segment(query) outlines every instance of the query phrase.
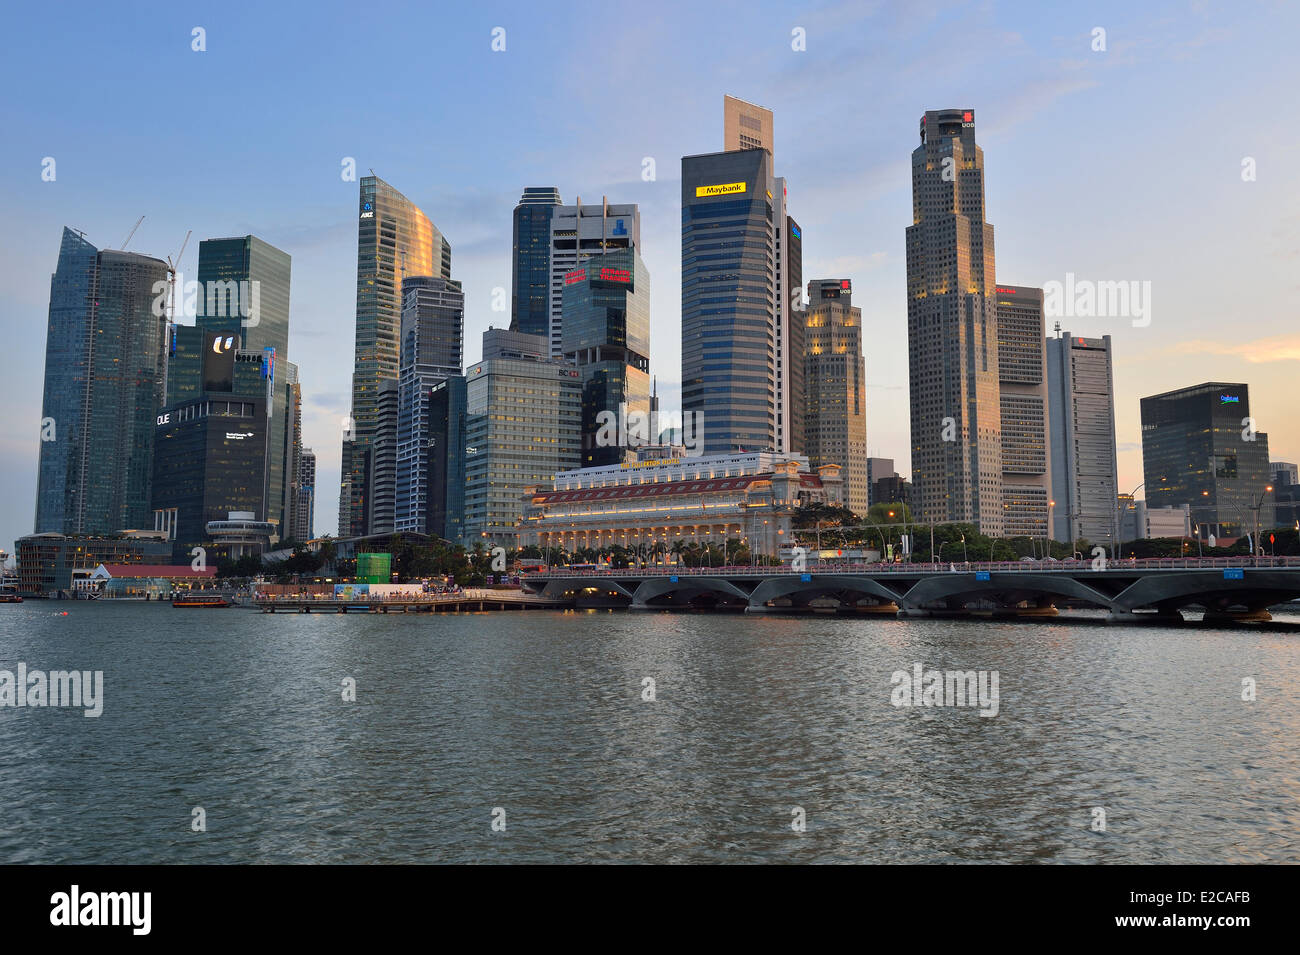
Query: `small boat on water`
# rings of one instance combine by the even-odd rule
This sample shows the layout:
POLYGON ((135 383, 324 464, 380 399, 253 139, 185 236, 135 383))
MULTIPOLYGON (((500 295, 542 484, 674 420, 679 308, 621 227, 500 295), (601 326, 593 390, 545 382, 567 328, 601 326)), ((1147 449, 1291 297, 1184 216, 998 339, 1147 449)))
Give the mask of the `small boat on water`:
POLYGON ((0 588, 0 604, 15 603, 23 603, 23 598, 14 589, 6 588, 0 588))
POLYGON ((195 594, 177 594, 172 601, 172 607, 177 608, 225 608, 231 606, 231 602, 225 597, 221 595, 195 594))

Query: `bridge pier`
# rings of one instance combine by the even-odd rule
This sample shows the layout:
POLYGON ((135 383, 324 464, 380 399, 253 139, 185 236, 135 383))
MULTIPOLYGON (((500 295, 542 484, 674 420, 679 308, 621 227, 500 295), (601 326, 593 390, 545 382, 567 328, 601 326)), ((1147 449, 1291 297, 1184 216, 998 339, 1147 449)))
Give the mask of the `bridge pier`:
POLYGON ((1214 624, 1261 623, 1273 621, 1272 615, 1265 607, 1255 610, 1242 610, 1238 611, 1206 609, 1201 622, 1214 624))
POLYGON ((1106 623, 1124 623, 1146 625, 1166 623, 1181 623, 1183 619, 1182 614, 1177 610, 1162 609, 1152 612, 1137 612, 1130 609, 1112 608, 1106 618, 1106 623))

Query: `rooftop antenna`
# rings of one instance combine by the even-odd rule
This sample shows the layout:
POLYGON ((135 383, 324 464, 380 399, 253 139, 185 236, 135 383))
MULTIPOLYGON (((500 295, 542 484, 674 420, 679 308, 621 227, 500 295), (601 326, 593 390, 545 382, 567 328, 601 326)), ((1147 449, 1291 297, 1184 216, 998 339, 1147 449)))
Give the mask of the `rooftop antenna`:
POLYGON ((1054 326, 1054 330, 1058 339, 1061 337, 1061 325, 1058 319, 1054 326))

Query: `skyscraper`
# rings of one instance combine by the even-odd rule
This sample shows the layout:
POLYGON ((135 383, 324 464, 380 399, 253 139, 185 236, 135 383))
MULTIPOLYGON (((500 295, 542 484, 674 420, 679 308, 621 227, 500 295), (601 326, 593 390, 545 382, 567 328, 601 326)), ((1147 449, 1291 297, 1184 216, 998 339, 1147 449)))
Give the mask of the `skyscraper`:
POLYGON ((551 251, 553 210, 562 203, 557 187, 526 187, 513 213, 511 330, 534 335, 549 335, 551 316, 551 251))
POLYGON ((434 449, 430 403, 432 387, 450 377, 460 375, 463 365, 462 347, 464 315, 464 295, 459 282, 438 277, 418 276, 405 278, 402 285, 403 299, 397 433, 395 530, 425 533, 429 523, 430 453, 434 449))
POLYGON ((773 174, 771 111, 728 96, 724 98, 724 151, 682 158, 682 411, 702 421, 705 454, 765 449, 789 453, 800 451, 803 418, 801 320, 795 317, 801 304, 801 229, 788 215, 786 182, 773 174))
POLYGON ((812 471, 825 464, 840 465, 846 506, 856 514, 866 516, 869 504, 865 404, 865 366, 862 351, 861 309, 852 306, 851 282, 847 279, 821 279, 808 282, 808 306, 804 313, 804 380, 806 388, 806 412, 803 425, 804 447, 812 471))
POLYGON ((231 512, 249 513, 256 522, 265 522, 277 539, 288 540, 293 534, 301 437, 300 388, 294 363, 276 361, 273 348, 259 350, 242 348, 239 331, 213 332, 180 325, 175 330, 183 341, 200 335, 198 390, 160 409, 154 432, 154 462, 151 501, 154 529, 166 532, 172 541, 174 559, 187 561, 194 546, 213 547, 207 533, 208 522, 225 520, 231 512))
POLYGON ((583 265, 589 257, 620 249, 640 249, 640 225, 639 210, 636 204, 609 204, 604 196, 600 205, 583 204, 579 196, 573 206, 551 206, 549 346, 551 357, 559 357, 563 350, 563 297, 565 276, 583 265))
POLYGON ((785 213, 785 180, 780 178, 781 203, 776 211, 776 220, 784 223, 778 248, 779 302, 781 306, 778 324, 777 378, 781 385, 777 393, 778 449, 788 453, 801 453, 805 451, 806 396, 804 356, 806 352, 804 337, 806 329, 802 299, 802 230, 796 221, 785 213))
POLYGON ((203 313, 197 317, 195 324, 206 331, 242 334, 245 349, 259 351, 273 347, 278 360, 288 360, 291 260, 289 254, 252 235, 239 237, 202 240, 199 246, 198 279, 204 303, 203 313))
POLYGON ((1265 532, 1273 527, 1274 520, 1267 434, 1256 430, 1249 403, 1247 384, 1210 382, 1141 399, 1142 444, 1146 502, 1150 508, 1189 505, 1194 523, 1214 526, 1216 536, 1239 536, 1253 532, 1256 520, 1265 532))
POLYGON ((300 453, 297 486, 298 500, 294 512, 295 522, 293 536, 298 542, 305 542, 314 538, 314 509, 316 478, 316 458, 312 449, 304 447, 300 453))
POLYGON ((777 449, 778 440, 776 414, 776 325, 777 321, 776 250, 770 153, 763 149, 683 157, 682 162, 682 410, 702 422, 704 455, 777 449))
POLYGON ((466 370, 465 465, 464 521, 462 536, 468 545, 476 542, 514 544, 525 487, 552 482, 557 472, 576 468, 579 464, 582 395, 580 373, 571 363, 549 357, 549 344, 546 338, 491 328, 483 334, 483 359, 466 370))
POLYGON ((426 508, 427 520, 424 533, 457 542, 464 538, 467 447, 466 442, 466 379, 460 375, 451 377, 431 387, 429 404, 430 433, 428 499, 426 508))
POLYGON ((451 278, 451 248, 447 241, 415 204, 377 176, 362 177, 359 197, 357 299, 351 430, 343 439, 339 536, 361 536, 372 532, 368 523, 375 508, 370 499, 369 476, 378 470, 369 459, 379 422, 380 381, 397 381, 400 367, 401 281, 406 275, 451 278))
POLYGON ((1048 402, 1042 289, 1000 285, 996 287, 996 306, 1002 452, 1003 534, 1007 537, 1027 537, 1045 539, 1050 536, 1049 513, 1052 490, 1048 441, 1048 402))
POLYGON ((774 124, 772 111, 729 95, 724 95, 724 151, 737 151, 751 149, 766 149, 770 154, 774 148, 774 124))
POLYGON ((1111 338, 1082 338, 1066 332, 1062 338, 1058 324, 1056 337, 1046 339, 1050 430, 1053 539, 1064 542, 1082 539, 1104 545, 1116 539, 1114 508, 1118 499, 1111 338))
POLYGON ((928 110, 920 121, 920 144, 912 153, 913 223, 906 231, 912 479, 918 520, 925 522, 971 522, 989 536, 1003 535, 1002 462, 993 227, 985 221, 983 151, 976 145, 973 109, 928 110))
POLYGON ((628 444, 657 444, 657 435, 650 434, 649 407, 649 342, 650 322, 648 273, 636 249, 622 249, 589 258, 583 266, 566 274, 563 296, 563 358, 578 367, 582 381, 581 467, 622 463, 628 444), (630 435, 623 424, 632 415, 645 422, 644 435, 630 435), (616 423, 614 430, 608 424, 610 414, 616 423), (601 439, 616 430, 611 441, 601 439))
POLYGON ((79 535, 108 534, 149 527, 155 417, 163 400, 166 356, 166 323, 157 289, 167 286, 167 265, 159 259, 122 251, 98 250, 76 232, 64 228, 57 268, 52 277, 47 338, 35 531, 79 535))

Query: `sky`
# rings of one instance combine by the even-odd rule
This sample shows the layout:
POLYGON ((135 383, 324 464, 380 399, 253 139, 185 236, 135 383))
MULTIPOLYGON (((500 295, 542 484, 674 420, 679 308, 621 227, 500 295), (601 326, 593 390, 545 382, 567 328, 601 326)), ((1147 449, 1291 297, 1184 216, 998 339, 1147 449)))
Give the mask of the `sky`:
POLYGON ((80 3, 9 10, 0 44, 0 334, 5 414, 0 416, 0 545, 32 531, 50 278, 65 224, 101 248, 119 246, 142 214, 129 250, 166 258, 194 231, 178 269, 195 277, 200 239, 254 233, 293 256, 289 358, 301 367, 305 445, 318 455, 316 534, 335 532, 342 420, 349 410, 354 338, 357 182, 343 179, 345 159, 379 175, 419 205, 453 245, 452 274, 466 289, 465 358, 478 359, 482 331, 509 324, 509 312, 493 311, 494 289, 509 289, 512 211, 525 185, 558 186, 564 202, 632 202, 641 205, 643 257, 651 276, 651 363, 665 410, 678 407, 680 372, 680 157, 722 149, 724 93, 775 111, 775 173, 787 178, 790 211, 803 227, 804 278, 851 278, 864 323, 869 451, 909 473, 904 229, 911 223, 910 158, 925 109, 973 108, 985 158, 987 219, 994 226, 997 283, 1035 286, 1077 280, 1151 283, 1149 317, 1065 318, 1064 332, 1113 336, 1120 491, 1142 483, 1139 398, 1208 380, 1248 383, 1256 429, 1268 433, 1273 460, 1300 460, 1300 356, 1300 121, 1288 118, 1286 99, 1300 89, 1300 7, 1290 3, 766 3, 739 3, 400 4, 80 3))

